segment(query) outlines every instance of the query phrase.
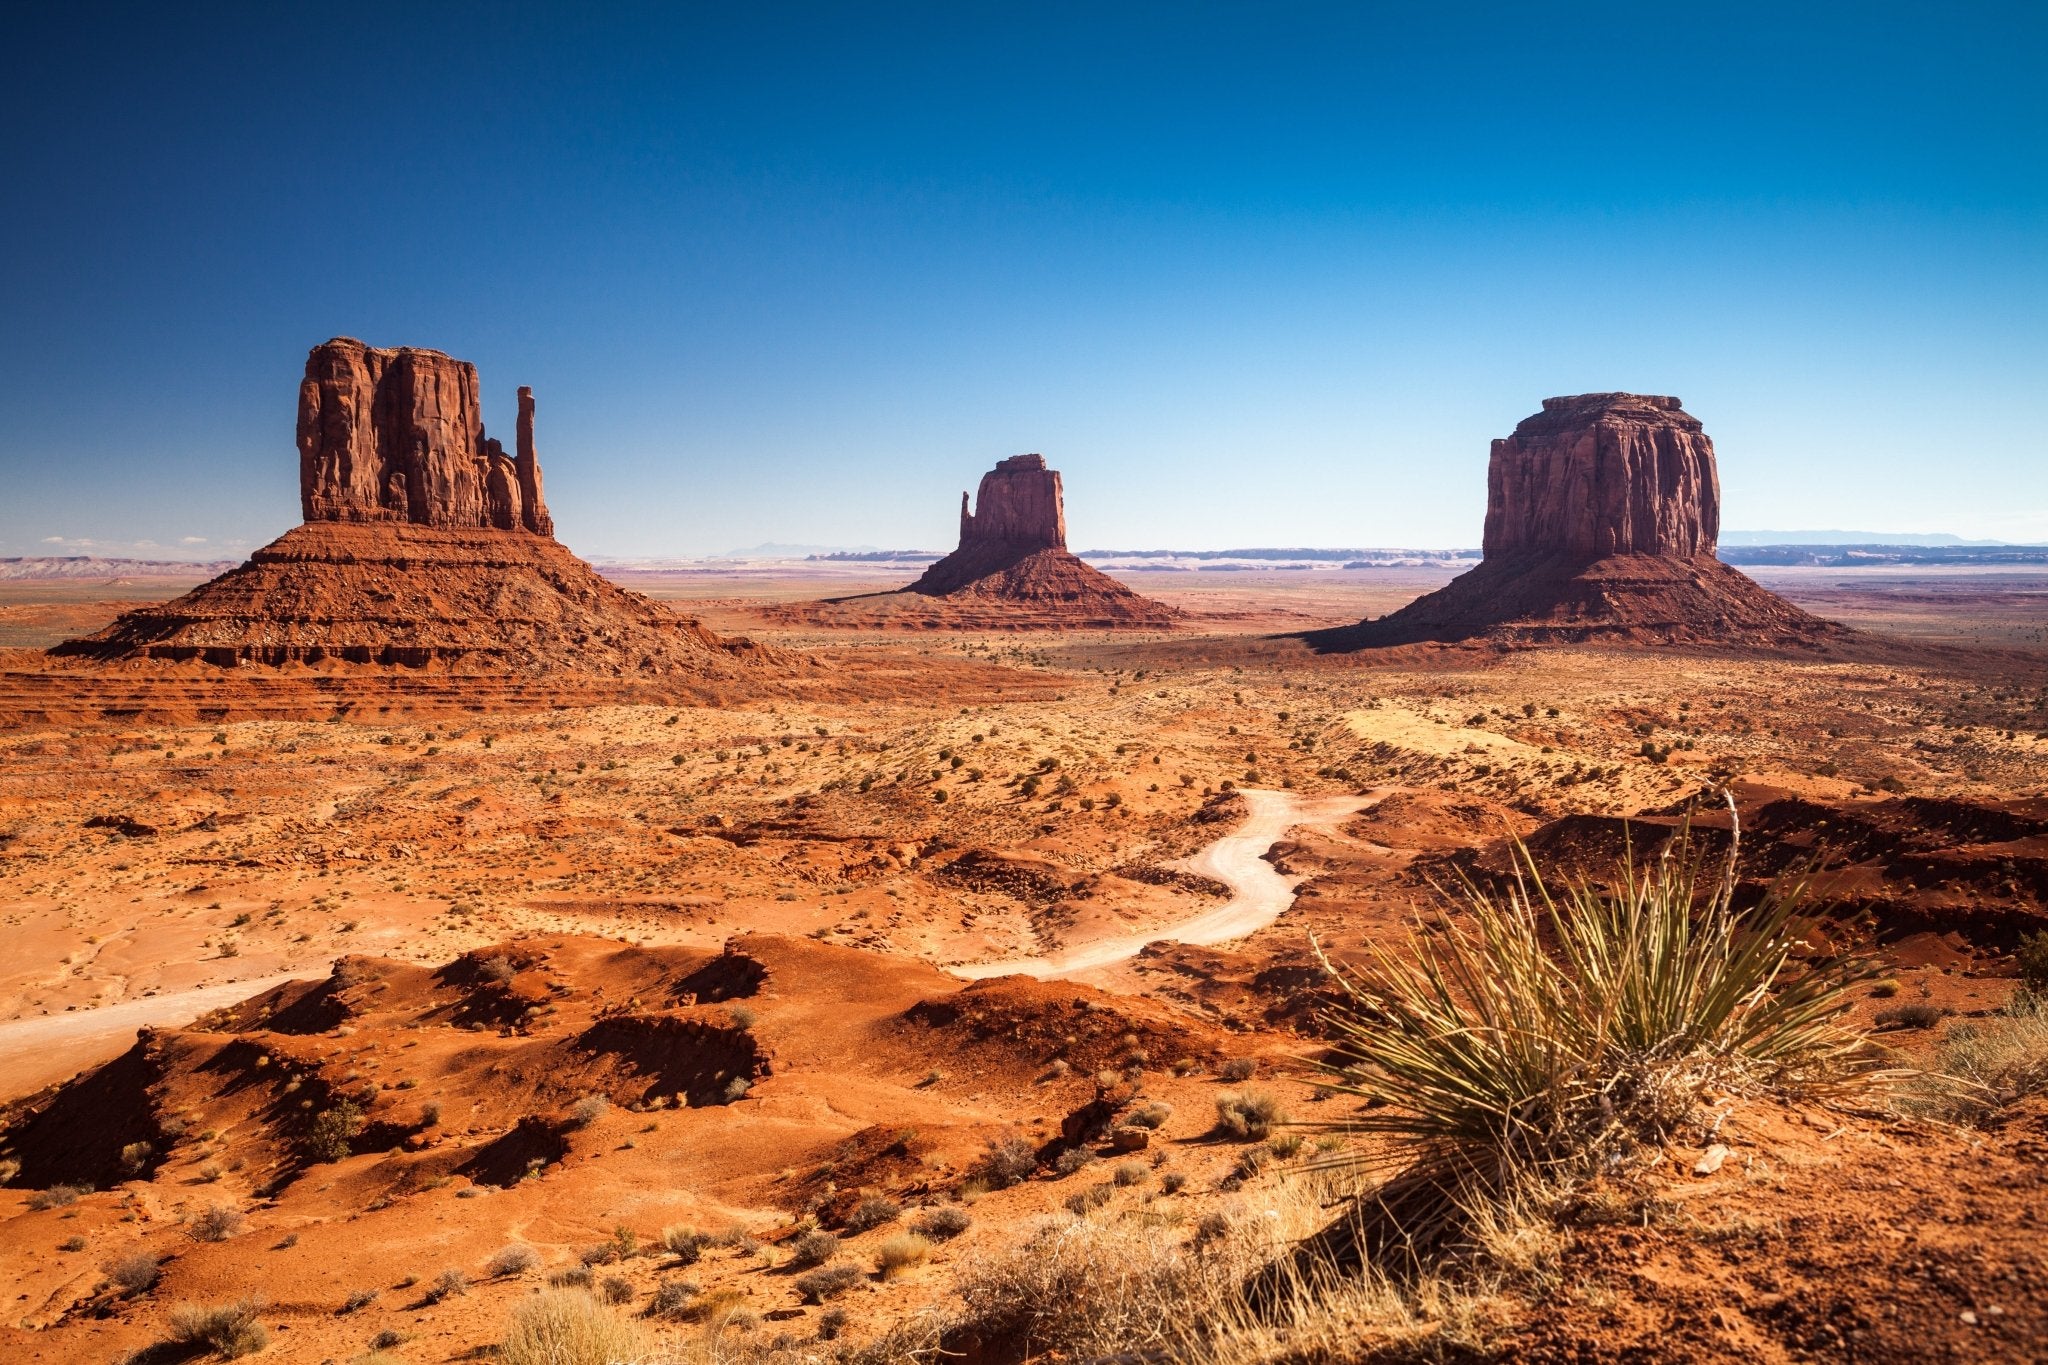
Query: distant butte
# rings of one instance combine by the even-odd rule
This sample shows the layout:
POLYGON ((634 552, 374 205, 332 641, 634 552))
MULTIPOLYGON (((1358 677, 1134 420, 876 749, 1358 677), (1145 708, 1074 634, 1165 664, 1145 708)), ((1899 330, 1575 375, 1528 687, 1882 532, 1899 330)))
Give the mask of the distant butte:
POLYGON ((405 667, 509 675, 564 673, 613 678, 720 677, 773 656, 744 640, 728 641, 650 600, 609 583, 554 539, 534 446, 533 392, 520 388, 515 455, 484 434, 475 366, 430 349, 374 347, 339 337, 311 350, 299 392, 297 438, 303 524, 253 554, 247 562, 171 602, 127 612, 98 633, 55 646, 52 655, 108 662, 147 660, 220 665, 405 667))
POLYGON ((1847 635, 1844 629, 1803 612, 1715 558, 1719 529, 1719 487, 1713 443, 1676 397, 1619 393, 1551 397, 1509 437, 1492 442, 1482 562, 1444 587, 1384 617, 1308 637, 1324 649, 1344 650, 1430 642, 1488 641, 1524 645, 1595 641, 1810 647, 1847 635))
POLYGON ((1171 627, 1180 613, 1135 592, 1067 551, 1062 478, 1035 452, 1005 458, 983 477, 972 501, 962 492, 959 545, 904 590, 769 610, 770 619, 859 627, 926 629, 1027 629, 1171 627))

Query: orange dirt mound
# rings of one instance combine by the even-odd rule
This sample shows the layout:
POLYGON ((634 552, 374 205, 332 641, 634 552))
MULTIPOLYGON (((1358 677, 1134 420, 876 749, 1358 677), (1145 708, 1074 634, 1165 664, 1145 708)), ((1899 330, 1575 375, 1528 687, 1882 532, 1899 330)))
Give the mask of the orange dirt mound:
POLYGON ((551 537, 512 532, 434 528, 404 524, 307 523, 254 553, 245 564, 169 603, 133 610, 93 635, 56 646, 52 654, 100 661, 161 660, 222 665, 359 665, 486 672, 528 677, 556 673, 622 677, 721 677, 773 663, 776 654, 745 640, 728 641, 661 605, 611 584, 551 537))
POLYGON ((1591 642, 1710 645, 1812 651, 1849 638, 1851 632, 1800 610, 1712 556, 1612 555, 1589 560, 1579 556, 1527 553, 1490 558, 1438 590, 1386 616, 1347 627, 1308 634, 1305 638, 1323 652, 1340 652, 1425 643, 1488 642, 1518 646, 1545 646, 1591 642))

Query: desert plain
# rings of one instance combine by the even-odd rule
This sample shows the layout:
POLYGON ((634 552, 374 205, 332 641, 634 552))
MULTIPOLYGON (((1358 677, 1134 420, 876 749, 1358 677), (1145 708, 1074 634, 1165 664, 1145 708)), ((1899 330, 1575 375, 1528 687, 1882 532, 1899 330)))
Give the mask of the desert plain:
MULTIPOLYGON (((252 679, 143 662, 86 677, 32 653, 190 583, 0 584, 0 915, 0 1092, 9 1182, 0 1202, 1 1355, 44 1362, 199 1359, 172 1326, 179 1307, 247 1301, 280 1360, 492 1359, 516 1308, 547 1284, 588 1288, 675 1358, 1035 1358, 1063 1338, 998 1311, 1164 1254, 1272 1259, 1325 1224, 1362 1177, 1378 1139, 1346 1128, 1356 1102, 1317 1088, 1335 965, 1393 952, 1455 911, 1459 879, 1505 872, 1512 837, 1562 876, 1660 845, 1688 818, 1713 848, 1740 812, 1746 881, 1811 868, 1815 935, 1873 955, 1844 1022, 1886 1048, 1903 1079, 2008 1005, 2019 946, 2048 910, 2048 574, 1755 569, 1764 586, 1855 633, 1817 650, 1467 644, 1319 653, 1313 632, 1385 614, 1452 576, 1448 568, 1124 575, 1181 617, 1172 628, 1050 632, 819 626, 787 604, 900 586, 900 570, 782 563, 614 576, 731 636, 807 662, 777 683, 709 701, 466 695, 429 669, 364 686, 345 668, 252 679), (1234 1130, 1218 1116, 1256 1091, 1270 1118, 1234 1130)), ((1335 1348, 1306 1334, 1265 1359, 2024 1359, 2045 1336, 2048 1109, 2037 1094, 1931 1117, 1878 1091, 1841 1104, 1724 1096, 1711 1129, 1673 1139, 1618 1213, 1544 1227, 1464 1280, 1385 1294, 1335 1348)))

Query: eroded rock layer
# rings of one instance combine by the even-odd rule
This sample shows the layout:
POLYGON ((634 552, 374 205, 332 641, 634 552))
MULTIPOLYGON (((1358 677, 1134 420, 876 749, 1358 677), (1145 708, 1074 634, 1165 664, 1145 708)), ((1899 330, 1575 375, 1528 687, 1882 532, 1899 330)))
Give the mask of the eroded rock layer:
POLYGON ((312 349, 300 389, 297 432, 303 519, 308 522, 401 522, 444 528, 492 528, 552 535, 533 444, 533 400, 530 388, 520 388, 516 451, 511 457, 483 429, 476 367, 437 351, 418 348, 374 348, 351 338, 337 338, 312 349))
POLYGON ((1847 632, 1796 607, 1715 558, 1719 525, 1719 487, 1713 447, 1702 426, 1674 397, 1598 393, 1554 398, 1491 448, 1483 563, 1441 588, 1380 619, 1310 637, 1322 647, 1339 650, 1473 639, 1527 645, 1607 640, 1652 644, 1728 644, 1771 648, 1818 646, 1847 632))

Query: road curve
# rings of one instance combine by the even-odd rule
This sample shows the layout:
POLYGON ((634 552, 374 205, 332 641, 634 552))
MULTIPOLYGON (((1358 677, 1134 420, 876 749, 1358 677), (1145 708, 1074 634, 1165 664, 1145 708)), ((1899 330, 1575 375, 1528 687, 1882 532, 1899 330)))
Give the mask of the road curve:
POLYGON ((117 1054, 132 1042, 137 1029, 146 1026, 181 1026, 212 1010, 247 999, 284 982, 322 973, 300 971, 148 996, 101 1007, 0 1022, 0 1093, 18 1094, 69 1076, 83 1067, 117 1054))
POLYGON ((1232 833, 1214 841, 1174 866, 1225 883, 1232 892, 1227 903, 1186 920, 1142 931, 1096 938, 1041 956, 955 965, 944 970, 970 981, 1018 973, 1046 980, 1082 972, 1131 958, 1151 942, 1166 941, 1205 945, 1241 938, 1271 923, 1293 903, 1295 882, 1276 871, 1264 855, 1294 827, 1335 825, 1375 803, 1383 793, 1329 797, 1305 797, 1292 792, 1239 788, 1249 810, 1246 820, 1232 833))

